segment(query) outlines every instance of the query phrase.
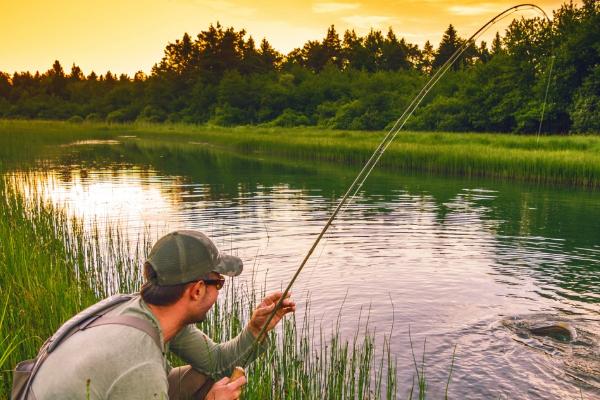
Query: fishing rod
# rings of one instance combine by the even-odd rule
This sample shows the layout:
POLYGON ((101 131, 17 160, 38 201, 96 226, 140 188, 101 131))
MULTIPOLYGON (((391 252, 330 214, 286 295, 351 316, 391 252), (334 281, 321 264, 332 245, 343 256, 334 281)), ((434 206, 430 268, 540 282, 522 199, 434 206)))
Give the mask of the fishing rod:
MULTIPOLYGON (((339 213, 348 202, 354 198, 387 148, 425 97, 436 84, 475 40, 488 29, 501 20, 518 11, 531 9, 540 11, 549 23, 550 19, 544 10, 535 4, 524 3, 511 7, 496 15, 469 37, 432 76, 410 103, 379 144, 347 190, 332 213, 297 269, 260 331, 254 342, 254 350, 249 352, 243 366, 247 362, 265 336, 267 329, 289 292, 301 272, 321 240, 339 213)), ((239 367, 236 367, 235 376, 239 376, 239 367)))

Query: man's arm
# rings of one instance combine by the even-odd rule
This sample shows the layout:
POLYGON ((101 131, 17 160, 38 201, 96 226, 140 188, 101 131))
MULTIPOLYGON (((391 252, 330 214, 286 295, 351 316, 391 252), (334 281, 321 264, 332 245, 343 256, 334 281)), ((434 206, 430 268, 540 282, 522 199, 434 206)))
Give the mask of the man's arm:
MULTIPOLYGON (((252 361, 268 347, 268 343, 264 339, 258 344, 256 338, 276 304, 282 296, 282 292, 275 292, 266 297, 255 309, 248 325, 235 339, 219 344, 214 342, 194 325, 189 325, 179 332, 171 342, 170 349, 197 370, 216 379, 230 375, 235 366, 244 367, 252 361)), ((288 294, 266 330, 267 332, 274 328, 284 315, 295 310, 295 303, 290 299, 288 294)))
POLYGON ((194 325, 188 325, 171 341, 170 349, 187 363, 200 372, 217 379, 230 375, 235 366, 246 366, 241 363, 248 363, 252 361, 261 353, 266 350, 268 345, 265 341, 259 345, 255 346, 255 337, 247 327, 236 337, 229 341, 217 344, 201 331, 194 325))

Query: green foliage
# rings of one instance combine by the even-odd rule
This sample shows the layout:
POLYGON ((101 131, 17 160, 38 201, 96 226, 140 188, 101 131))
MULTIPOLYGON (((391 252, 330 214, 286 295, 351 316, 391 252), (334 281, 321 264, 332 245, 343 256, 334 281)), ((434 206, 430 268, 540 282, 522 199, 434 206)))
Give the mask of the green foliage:
POLYGON ((308 117, 302 114, 291 109, 287 108, 276 118, 271 122, 271 125, 284 127, 305 126, 310 125, 310 121, 308 117))
POLYGON ((83 122, 84 121, 82 117, 78 115, 75 115, 71 117, 67 120, 67 122, 74 123, 78 124, 83 122))
POLYGON ((106 122, 111 123, 118 123, 129 122, 133 120, 134 119, 134 115, 132 114, 130 110, 124 109, 119 109, 109 113, 106 118, 106 122))
POLYGON ((157 123, 166 121, 167 116, 165 112, 157 107, 151 105, 147 105, 137 117, 137 121, 144 122, 157 123))
POLYGON ((571 109, 570 115, 573 122, 573 131, 583 133, 600 133, 600 65, 596 65, 591 73, 584 81, 580 89, 576 92, 575 96, 574 103, 571 109))
POLYGON ((104 119, 102 117, 100 114, 96 113, 91 113, 86 116, 85 120, 89 122, 98 122, 104 119))

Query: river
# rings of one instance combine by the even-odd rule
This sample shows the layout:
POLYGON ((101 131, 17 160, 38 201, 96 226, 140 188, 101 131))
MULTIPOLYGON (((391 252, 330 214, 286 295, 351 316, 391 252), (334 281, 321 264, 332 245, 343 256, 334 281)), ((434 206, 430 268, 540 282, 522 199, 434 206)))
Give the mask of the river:
MULTIPOLYGON (((335 222, 292 290, 301 310, 309 295, 313 318, 328 328, 341 313, 341 333, 348 338, 367 321, 378 335, 391 334, 391 351, 397 358, 401 398, 406 398, 415 374, 413 350, 420 365, 424 353, 429 398, 443 398, 455 347, 456 353, 449 391, 450 398, 587 399, 600 398, 600 192, 564 187, 542 187, 511 182, 416 175, 376 170, 355 198, 335 222), (582 340, 570 344, 554 343, 551 339, 525 336, 509 323, 515 319, 543 321, 564 320, 576 327, 582 340)), ((117 224, 132 242, 148 231, 153 239, 173 229, 199 229, 212 237, 222 250, 241 256, 247 268, 240 279, 254 278, 271 289, 279 289, 287 283, 360 166, 341 166, 249 157, 212 149, 201 143, 152 140, 151 144, 133 136, 109 141, 63 143, 36 160, 29 174, 36 178, 22 184, 42 187, 46 197, 88 223, 117 224)), ((21 176, 17 167, 8 173, 21 176)))

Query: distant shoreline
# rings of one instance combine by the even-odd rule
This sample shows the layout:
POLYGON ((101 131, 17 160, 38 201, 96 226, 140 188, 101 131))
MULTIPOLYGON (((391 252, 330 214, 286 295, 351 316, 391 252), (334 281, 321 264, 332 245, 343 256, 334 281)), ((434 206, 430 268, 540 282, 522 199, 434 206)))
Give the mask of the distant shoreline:
MULTIPOLYGON (((508 134, 475 133, 400 132, 380 161, 380 168, 410 172, 424 172, 438 175, 477 177, 582 187, 594 190, 600 189, 600 135, 574 135, 528 136, 508 134)), ((328 130, 311 127, 282 128, 278 127, 244 126, 228 128, 206 125, 133 123, 129 124, 111 124, 91 122, 75 123, 56 121, 22 120, 0 120, 0 135, 13 134, 12 141, 32 141, 36 135, 49 135, 58 142, 81 139, 109 139, 125 135, 134 135, 148 139, 170 137, 181 143, 185 152, 194 152, 199 144, 213 146, 248 155, 272 156, 301 161, 319 161, 350 165, 363 165, 375 148, 385 132, 328 130)), ((9 147, 0 151, 0 161, 9 162, 13 155, 9 147)))

